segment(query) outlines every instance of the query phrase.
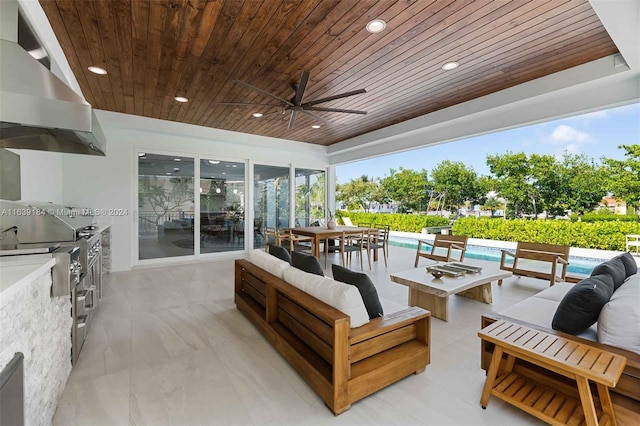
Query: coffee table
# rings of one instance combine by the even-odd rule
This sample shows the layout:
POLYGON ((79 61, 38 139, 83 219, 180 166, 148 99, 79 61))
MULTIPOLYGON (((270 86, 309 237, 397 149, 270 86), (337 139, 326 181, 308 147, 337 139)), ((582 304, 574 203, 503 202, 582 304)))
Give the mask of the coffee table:
POLYGON ((431 315, 448 322, 448 300, 450 295, 456 294, 488 304, 492 303, 491 282, 508 278, 512 276, 512 272, 501 270, 497 267, 485 266, 480 273, 467 274, 457 277, 444 276, 436 279, 423 267, 398 272, 390 275, 391 281, 409 287, 408 306, 417 306, 431 311, 431 315))

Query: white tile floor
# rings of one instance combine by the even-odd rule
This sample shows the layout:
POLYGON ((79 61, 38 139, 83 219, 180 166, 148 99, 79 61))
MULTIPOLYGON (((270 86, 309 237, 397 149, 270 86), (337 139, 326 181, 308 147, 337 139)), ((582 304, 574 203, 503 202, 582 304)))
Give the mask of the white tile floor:
MULTIPOLYGON (((450 322, 432 319, 432 361, 423 374, 411 376, 355 404, 343 414, 335 418, 321 401, 235 307, 233 300, 233 260, 218 261, 116 273, 106 276, 103 299, 78 363, 74 368, 53 420, 55 425, 139 425, 366 424, 493 425, 540 424, 537 420, 495 399, 491 400, 487 410, 480 409, 479 400, 485 376, 479 365, 480 343, 477 335, 482 312, 502 309, 547 287, 547 283, 535 279, 510 278, 500 287, 493 283, 493 305, 454 296, 450 302, 450 322)), ((379 260, 370 273, 381 296, 406 305, 407 288, 390 282, 389 273, 413 267, 414 250, 392 247, 388 269, 379 260)))

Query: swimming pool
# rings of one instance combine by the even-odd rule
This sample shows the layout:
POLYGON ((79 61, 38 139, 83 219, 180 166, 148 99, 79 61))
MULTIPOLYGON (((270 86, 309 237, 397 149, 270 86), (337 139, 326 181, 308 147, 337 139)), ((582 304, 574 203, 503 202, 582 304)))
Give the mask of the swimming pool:
MULTIPOLYGON (((501 258, 501 249, 496 247, 492 247, 472 245, 468 245, 465 254, 465 258, 477 259, 482 260, 500 262, 501 258)), ((570 256, 567 271, 569 273, 585 275, 589 275, 595 266, 603 262, 603 259, 587 258, 570 256)), ((389 238, 389 245, 400 247, 408 248, 416 250, 418 244, 415 239, 393 236, 389 238)))

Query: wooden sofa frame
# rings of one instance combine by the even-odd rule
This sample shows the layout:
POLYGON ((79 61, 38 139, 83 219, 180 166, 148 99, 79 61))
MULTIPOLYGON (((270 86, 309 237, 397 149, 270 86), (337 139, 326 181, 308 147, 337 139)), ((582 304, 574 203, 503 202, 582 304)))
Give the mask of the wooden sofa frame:
POLYGON ((465 254, 468 238, 465 236, 457 236, 442 234, 436 234, 433 243, 422 240, 418 240, 418 246, 415 259, 414 267, 418 267, 420 257, 426 258, 431 260, 449 262, 453 259, 452 254, 454 249, 460 251, 460 256, 457 261, 462 262, 465 254), (443 248, 447 249, 446 255, 435 254, 436 248, 443 248), (421 252, 422 244, 432 247, 430 253, 421 252))
POLYGON ((237 307, 259 330, 319 396, 336 416, 349 409, 351 404, 413 373, 420 374, 430 362, 430 312, 415 307, 372 320, 359 328, 351 329, 349 316, 276 277, 246 260, 235 260, 235 302, 237 307))
MULTIPOLYGON (((504 320, 565 338, 566 339, 618 354, 624 356, 627 360, 626 366, 615 388, 611 389, 614 406, 622 408, 623 413, 617 412, 619 423, 627 423, 621 421, 631 413, 634 424, 640 417, 640 355, 630 351, 592 341, 506 316, 496 313, 487 313, 481 317, 481 325, 482 329, 499 320, 504 320)), ((576 395, 575 383, 563 376, 518 359, 513 366, 513 371, 518 374, 545 384, 562 392, 569 395, 576 395)), ((481 368, 488 371, 494 348, 492 343, 482 340, 481 345, 481 368)), ((501 368, 508 368, 505 356, 502 361, 501 368)))
MULTIPOLYGON (((566 279, 567 267, 569 263, 569 247, 565 246, 549 244, 518 242, 515 254, 507 250, 501 250, 502 254, 501 258, 500 269, 510 271, 515 275, 544 279, 550 281, 550 286, 554 285, 557 278, 563 281, 566 279), (551 271, 547 272, 518 268, 518 261, 523 259, 547 262, 551 263, 551 271), (506 264, 507 255, 513 258, 513 264, 510 266, 506 264), (560 264, 560 277, 555 275, 560 264)), ((498 285, 502 285, 502 280, 498 280, 498 285)))

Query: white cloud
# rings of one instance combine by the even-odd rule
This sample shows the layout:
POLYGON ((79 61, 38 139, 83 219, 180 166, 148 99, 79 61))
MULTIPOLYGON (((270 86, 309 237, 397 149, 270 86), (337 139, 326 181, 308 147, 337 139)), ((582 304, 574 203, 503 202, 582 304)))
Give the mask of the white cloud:
POLYGON ((594 140, 588 133, 581 131, 577 130, 571 126, 565 125, 558 125, 553 131, 549 139, 550 143, 555 144, 581 144, 591 142, 594 140))

